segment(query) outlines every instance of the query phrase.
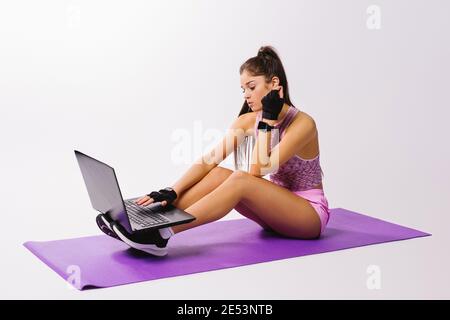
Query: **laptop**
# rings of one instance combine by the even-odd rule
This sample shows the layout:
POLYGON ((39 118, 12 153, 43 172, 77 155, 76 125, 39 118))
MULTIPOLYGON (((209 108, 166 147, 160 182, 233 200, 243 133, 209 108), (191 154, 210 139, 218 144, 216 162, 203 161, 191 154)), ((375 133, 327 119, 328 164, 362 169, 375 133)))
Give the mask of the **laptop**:
POLYGON ((108 165, 85 154, 79 151, 74 150, 90 199, 93 208, 101 213, 107 215, 113 220, 121 225, 128 233, 146 232, 153 229, 158 229, 191 222, 197 218, 182 210, 176 207, 172 204, 163 206, 158 202, 145 206, 135 204, 135 201, 141 197, 132 198, 124 200, 121 193, 114 169, 108 165))

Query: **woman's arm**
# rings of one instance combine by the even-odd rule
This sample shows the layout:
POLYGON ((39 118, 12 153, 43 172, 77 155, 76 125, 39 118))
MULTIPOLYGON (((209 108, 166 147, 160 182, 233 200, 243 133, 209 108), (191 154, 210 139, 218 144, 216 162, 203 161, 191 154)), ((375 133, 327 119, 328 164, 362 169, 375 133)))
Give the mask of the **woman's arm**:
POLYGON ((258 130, 258 139, 254 147, 252 154, 252 164, 250 169, 250 173, 255 176, 262 177, 277 170, 282 165, 301 150, 314 138, 317 133, 316 125, 313 119, 309 117, 304 117, 292 123, 290 129, 279 143, 270 151, 271 138, 272 132, 265 132, 262 130, 258 130))
POLYGON ((194 163, 184 174, 172 187, 175 191, 179 197, 184 191, 188 189, 199 181, 208 174, 208 173, 213 167, 205 163, 194 163))
MULTIPOLYGON (((252 160, 250 168, 249 173, 255 176, 261 177, 265 175, 263 168, 265 168, 270 164, 271 146, 272 131, 258 130, 257 128, 258 132, 258 137, 252 152, 252 160)), ((271 120, 262 118, 261 120, 267 123, 273 127, 277 122, 276 120, 271 120)))
POLYGON ((226 158, 243 140, 248 133, 246 129, 252 126, 252 114, 247 113, 242 115, 235 120, 229 129, 227 134, 219 144, 209 152, 204 155, 194 163, 176 183, 172 187, 179 197, 181 194, 199 181, 226 158))

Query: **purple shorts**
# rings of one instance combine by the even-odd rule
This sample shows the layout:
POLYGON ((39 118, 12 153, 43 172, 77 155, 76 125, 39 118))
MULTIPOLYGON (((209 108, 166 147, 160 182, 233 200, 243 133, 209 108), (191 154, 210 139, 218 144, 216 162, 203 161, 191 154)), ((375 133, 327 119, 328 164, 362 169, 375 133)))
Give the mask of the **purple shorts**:
POLYGON ((309 189, 311 190, 298 191, 294 191, 293 193, 304 198, 309 201, 312 206, 318 214, 321 221, 321 234, 322 234, 329 220, 330 212, 328 205, 328 201, 324 194, 323 189, 309 189))

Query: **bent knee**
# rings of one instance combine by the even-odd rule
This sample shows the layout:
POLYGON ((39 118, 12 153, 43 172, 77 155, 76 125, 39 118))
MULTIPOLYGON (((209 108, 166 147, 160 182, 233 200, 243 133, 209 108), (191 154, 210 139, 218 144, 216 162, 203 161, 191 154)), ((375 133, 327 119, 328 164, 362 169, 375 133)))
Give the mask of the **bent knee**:
POLYGON ((233 172, 232 170, 223 167, 217 166, 215 167, 207 174, 222 182, 228 178, 233 172))

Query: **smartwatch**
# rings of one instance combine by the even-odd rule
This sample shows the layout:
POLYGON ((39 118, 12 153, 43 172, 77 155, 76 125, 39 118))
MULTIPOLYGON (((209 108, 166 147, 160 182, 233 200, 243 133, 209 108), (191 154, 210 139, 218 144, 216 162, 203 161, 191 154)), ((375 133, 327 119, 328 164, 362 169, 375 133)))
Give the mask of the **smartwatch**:
POLYGON ((271 131, 273 128, 274 130, 274 126, 269 125, 269 124, 263 121, 259 121, 257 128, 258 130, 262 129, 260 130, 271 131))

